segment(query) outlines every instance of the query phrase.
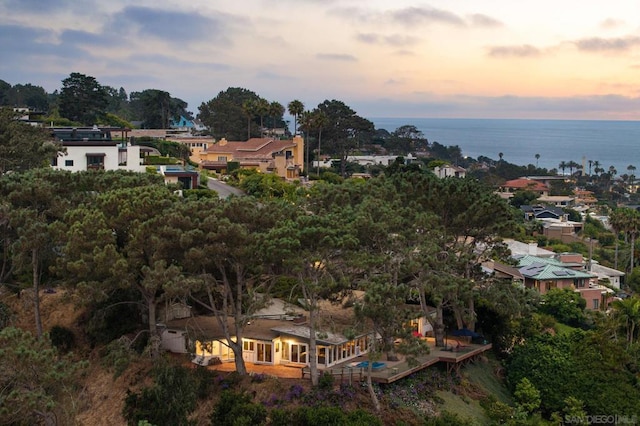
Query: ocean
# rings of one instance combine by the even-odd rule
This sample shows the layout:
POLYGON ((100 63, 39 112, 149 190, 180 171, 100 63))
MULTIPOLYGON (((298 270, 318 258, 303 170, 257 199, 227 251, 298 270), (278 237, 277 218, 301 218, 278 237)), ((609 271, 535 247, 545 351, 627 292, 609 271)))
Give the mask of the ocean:
POLYGON ((372 121, 377 129, 385 129, 391 133, 403 125, 413 125, 422 132, 430 143, 437 142, 446 146, 458 145, 465 156, 477 159, 479 155, 499 160, 499 153, 503 153, 503 160, 513 164, 526 166, 530 164, 549 169, 558 169, 561 162, 573 161, 584 166, 585 173, 589 173, 589 160, 593 162, 598 161, 601 167, 607 172, 612 165, 616 170, 618 175, 629 174, 628 166, 633 166, 638 169, 633 171, 636 176, 640 175, 640 121, 551 120, 505 119, 385 118, 367 118, 372 121))

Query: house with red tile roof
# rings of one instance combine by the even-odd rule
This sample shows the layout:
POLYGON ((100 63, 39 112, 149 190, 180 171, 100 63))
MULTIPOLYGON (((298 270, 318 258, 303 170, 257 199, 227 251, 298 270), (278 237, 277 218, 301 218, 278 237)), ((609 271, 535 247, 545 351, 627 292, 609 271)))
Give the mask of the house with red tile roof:
POLYGON ((219 173, 227 173, 230 163, 238 163, 240 168, 255 169, 265 173, 272 173, 286 179, 298 179, 304 168, 304 139, 298 135, 291 139, 263 138, 252 138, 246 141, 229 141, 222 139, 216 143, 210 145, 200 152, 200 164, 204 169, 213 170, 219 173))
POLYGON ((515 192, 520 190, 533 192, 541 196, 549 196, 549 188, 546 184, 536 180, 527 178, 517 178, 519 179, 509 180, 499 187, 499 194, 504 198, 511 198, 515 192))

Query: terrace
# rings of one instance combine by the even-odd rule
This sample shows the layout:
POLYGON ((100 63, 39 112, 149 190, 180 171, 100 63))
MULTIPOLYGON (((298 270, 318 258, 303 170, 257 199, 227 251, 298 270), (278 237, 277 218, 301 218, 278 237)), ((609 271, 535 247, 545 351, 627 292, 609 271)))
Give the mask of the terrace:
MULTIPOLYGON (((446 364, 448 373, 455 372, 459 374, 461 367, 476 360, 479 356, 492 348, 492 344, 474 344, 464 342, 462 338, 456 337, 447 337, 447 347, 436 347, 434 338, 426 338, 430 353, 418 357, 415 364, 410 365, 405 358, 395 362, 381 359, 372 364, 371 378, 373 382, 382 383, 391 383, 408 376, 416 372, 442 362, 446 364)), ((337 380, 350 382, 366 380, 368 369, 363 366, 368 360, 366 354, 330 368, 319 369, 320 374, 327 372, 333 375, 337 380)), ((310 372, 309 367, 303 367, 284 365, 262 365, 247 362, 246 366, 249 373, 265 374, 283 378, 310 378, 310 372)), ((208 366, 207 368, 220 371, 235 371, 235 363, 226 363, 208 366)))

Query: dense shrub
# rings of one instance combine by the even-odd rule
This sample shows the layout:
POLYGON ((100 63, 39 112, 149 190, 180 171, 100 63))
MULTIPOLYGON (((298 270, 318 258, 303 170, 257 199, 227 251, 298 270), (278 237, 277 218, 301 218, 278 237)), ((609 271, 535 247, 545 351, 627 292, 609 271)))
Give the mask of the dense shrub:
POLYGON ((213 425, 251 426, 265 424, 267 417, 267 410, 263 405, 252 402, 252 398, 246 394, 227 390, 222 392, 220 399, 216 405, 211 416, 211 421, 213 425))
POLYGON ((181 366, 176 366, 162 363, 154 369, 153 373, 155 384, 150 387, 144 388, 139 392, 135 393, 128 390, 125 399, 125 405, 123 409, 123 415, 129 425, 136 425, 140 422, 145 420, 154 425, 174 425, 179 426, 192 424, 187 417, 196 408, 198 384, 191 370, 181 366))
POLYGON ((51 328, 49 335, 52 345, 62 352, 66 352, 73 348, 75 344, 75 337, 72 331, 65 327, 56 325, 51 328))

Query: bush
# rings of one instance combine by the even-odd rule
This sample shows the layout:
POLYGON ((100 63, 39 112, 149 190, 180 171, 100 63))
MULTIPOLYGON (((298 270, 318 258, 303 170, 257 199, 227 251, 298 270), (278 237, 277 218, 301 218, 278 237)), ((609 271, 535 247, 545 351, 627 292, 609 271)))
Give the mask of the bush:
POLYGON ((174 366, 167 364, 161 364, 154 369, 153 373, 155 382, 154 386, 143 388, 139 393, 134 393, 128 390, 125 399, 125 404, 123 410, 123 415, 130 425, 136 425, 143 420, 155 425, 174 425, 178 426, 194 424, 188 420, 188 415, 196 408, 196 391, 197 385, 190 369, 180 366, 174 366))
POLYGON ((1 302, 0 303, 0 330, 1 330, 9 325, 11 320, 11 315, 12 317, 11 311, 7 305, 1 302))
POLYGON ((72 331, 65 327, 56 325, 50 330, 49 335, 52 345, 62 352, 67 352, 75 346, 75 337, 72 331))
POLYGON ((321 390, 332 390, 334 386, 335 379, 333 375, 329 372, 325 371, 319 376, 318 387, 321 390))
POLYGON ((265 407, 257 403, 253 403, 250 396, 246 394, 229 391, 224 391, 221 395, 219 402, 217 403, 211 416, 211 421, 213 425, 218 425, 251 426, 265 424, 267 417, 267 411, 265 407))

